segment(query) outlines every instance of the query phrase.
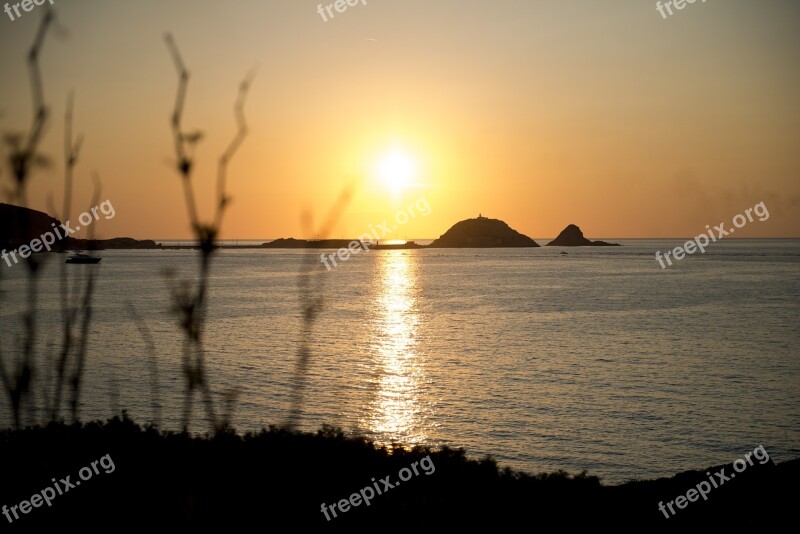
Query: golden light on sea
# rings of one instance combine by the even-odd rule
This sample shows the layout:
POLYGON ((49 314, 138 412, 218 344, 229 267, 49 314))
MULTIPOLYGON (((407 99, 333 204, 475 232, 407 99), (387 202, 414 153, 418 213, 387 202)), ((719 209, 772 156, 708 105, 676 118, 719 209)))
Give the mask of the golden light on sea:
POLYGON ((427 438, 423 429, 420 389, 424 374, 423 363, 417 351, 417 340, 419 321, 415 286, 417 282, 415 259, 405 251, 380 251, 379 266, 374 283, 379 284, 373 343, 377 347, 374 364, 377 372, 376 389, 368 414, 368 429, 379 444, 389 445, 395 442, 411 445, 424 442, 427 438))

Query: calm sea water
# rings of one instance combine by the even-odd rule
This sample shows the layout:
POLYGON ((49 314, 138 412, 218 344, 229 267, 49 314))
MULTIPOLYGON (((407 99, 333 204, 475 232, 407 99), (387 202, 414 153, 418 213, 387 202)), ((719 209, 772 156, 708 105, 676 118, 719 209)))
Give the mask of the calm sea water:
MULTIPOLYGON (((382 443, 465 446, 471 456, 493 455, 501 464, 533 472, 561 469, 574 472, 586 469, 610 482, 659 476, 731 461, 762 443, 776 462, 800 456, 800 240, 727 240, 662 271, 652 255, 681 243, 676 240, 622 240, 624 247, 571 249, 563 256, 558 248, 486 250, 377 251, 356 255, 329 273, 317 265, 313 284, 324 296, 325 306, 308 339, 312 354, 306 380, 302 427, 311 431, 325 424, 366 435, 382 443)), ((302 323, 298 273, 304 262, 317 263, 318 253, 299 251, 224 250, 215 257, 206 344, 209 374, 214 392, 236 391, 234 424, 242 432, 284 422, 289 411, 302 323)), ((195 251, 105 251, 99 267, 67 266, 72 274, 95 268, 99 273, 82 418, 105 418, 124 408, 138 421, 152 419, 151 355, 125 305, 135 305, 155 339, 164 427, 179 428, 183 381, 180 372, 181 335, 170 311, 169 283, 162 272, 169 267, 190 280, 195 274, 195 251)), ((26 268, 2 266, 0 285, 0 336, 5 360, 20 350, 26 268)), ((42 275, 39 346, 42 353, 59 342, 57 278, 63 255, 48 262, 42 275)), ((0 398, 0 423, 10 425, 8 399, 0 398)), ((195 428, 205 430, 199 412, 195 428)))

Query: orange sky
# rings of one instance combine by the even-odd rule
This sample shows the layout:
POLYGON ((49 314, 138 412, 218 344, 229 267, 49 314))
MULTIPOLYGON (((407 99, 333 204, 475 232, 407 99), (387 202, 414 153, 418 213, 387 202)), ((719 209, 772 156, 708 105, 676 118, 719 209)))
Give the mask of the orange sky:
MULTIPOLYGON (((76 128, 86 136, 74 202, 81 207, 90 201, 91 172, 97 170, 117 216, 96 226, 100 237, 187 238, 190 233, 179 180, 170 164, 173 156, 168 120, 178 82, 163 40, 164 31, 173 32, 192 75, 184 124, 207 133, 197 150, 196 184, 202 213, 211 217, 216 159, 235 131, 232 107, 239 81, 254 67, 258 72, 245 108, 251 132, 230 167, 229 192, 233 199, 223 230, 223 238, 259 239, 302 235, 301 213, 308 208, 320 219, 349 182, 361 184, 331 237, 356 237, 395 215, 399 208, 424 197, 431 208, 430 216, 413 218, 398 231, 398 237, 435 238, 460 219, 482 215, 501 219, 533 238, 553 237, 569 223, 579 224, 589 237, 690 237, 764 200, 770 211, 769 221, 750 224, 736 233, 740 237, 800 236, 800 31, 800 2, 774 0, 765 2, 734 0, 695 3, 664 21, 651 1, 574 1, 367 0, 324 22, 314 1, 76 1, 55 3, 63 29, 48 36, 42 60, 47 99, 53 113, 42 149, 55 163, 35 175, 30 192, 32 207, 47 211, 47 195, 61 199, 64 101, 70 88, 76 91, 76 128), (375 162, 399 145, 417 169, 413 182, 396 199, 374 173, 375 162)), ((24 59, 44 6, 12 22, 0 11, 0 132, 20 131, 30 122, 30 93, 24 59)), ((9 184, 5 168, 0 183, 9 184)))

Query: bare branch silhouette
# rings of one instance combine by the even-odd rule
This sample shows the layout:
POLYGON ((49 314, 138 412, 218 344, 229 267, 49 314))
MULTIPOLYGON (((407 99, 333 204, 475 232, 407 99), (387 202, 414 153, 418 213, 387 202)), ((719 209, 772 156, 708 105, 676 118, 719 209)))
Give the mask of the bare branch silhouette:
MULTIPOLYGON (((285 426, 289 429, 293 429, 298 426, 302 417, 302 408, 307 375, 312 355, 311 344, 313 337, 313 328, 317 318, 322 311, 324 303, 324 285, 327 278, 319 267, 321 266, 315 254, 310 254, 305 257, 298 276, 298 284, 300 295, 302 320, 300 344, 292 382, 290 412, 285 426)), ((351 184, 342 191, 319 228, 315 233, 310 213, 306 213, 303 218, 304 233, 311 235, 319 234, 320 239, 326 239, 335 226, 354 194, 355 185, 351 184)))
MULTIPOLYGON (((27 136, 7 135, 5 139, 11 148, 8 163, 15 181, 10 192, 11 201, 24 207, 27 203, 26 187, 32 167, 47 161, 37 153, 48 115, 48 111, 44 100, 44 93, 39 61, 47 31, 54 19, 53 13, 49 10, 41 21, 28 55, 28 65, 33 103, 33 115, 31 127, 27 136)), ((36 313, 38 298, 38 278, 39 260, 32 254, 27 257, 28 275, 28 309, 23 315, 25 338, 23 342, 23 358, 12 363, 12 371, 8 371, 4 362, 0 359, 0 379, 11 403, 15 427, 20 428, 22 421, 22 411, 35 374, 35 342, 37 335, 36 313)), ((21 222, 24 228, 30 227, 30 213, 26 211, 24 216, 26 220, 21 222)), ((33 411, 32 406, 27 406, 29 413, 33 411)))
POLYGON ((192 154, 193 148, 202 137, 200 131, 184 132, 182 124, 189 79, 189 73, 172 36, 167 33, 165 40, 178 74, 179 80, 174 109, 170 121, 175 149, 177 171, 181 177, 191 226, 200 246, 200 276, 196 288, 187 283, 172 284, 173 311, 178 316, 185 335, 183 355, 183 369, 186 386, 183 417, 184 429, 188 429, 191 416, 193 399, 195 390, 199 391, 204 402, 207 417, 213 431, 228 425, 226 421, 218 421, 214 411, 212 394, 206 374, 204 349, 202 336, 206 318, 207 298, 211 259, 216 246, 223 213, 229 199, 225 191, 228 163, 240 146, 247 132, 243 109, 245 98, 251 82, 250 74, 240 85, 234 111, 238 127, 236 135, 219 159, 217 181, 217 203, 213 222, 209 224, 200 223, 191 178, 194 162, 192 154))

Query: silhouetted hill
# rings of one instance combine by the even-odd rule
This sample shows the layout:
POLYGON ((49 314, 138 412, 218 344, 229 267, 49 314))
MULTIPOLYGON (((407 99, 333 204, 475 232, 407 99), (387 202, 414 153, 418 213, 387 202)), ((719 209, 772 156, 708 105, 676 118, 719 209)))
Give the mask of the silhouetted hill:
POLYGON ((577 225, 570 224, 552 241, 545 246, 620 246, 619 244, 600 241, 591 241, 584 237, 583 233, 577 225))
POLYGON ((457 223, 438 239, 429 245, 430 248, 482 248, 505 247, 535 247, 539 246, 534 240, 512 229, 503 221, 479 216, 478 218, 464 220, 457 223))
MULTIPOLYGON (((8 204, 0 203, 0 249, 14 250, 23 245, 28 245, 33 239, 38 239, 47 232, 52 232, 56 235, 53 224, 57 228, 62 236, 66 232, 60 229, 61 221, 42 212, 36 210, 8 204)), ((91 240, 66 237, 66 239, 57 239, 51 250, 94 250, 117 249, 145 249, 160 248, 161 245, 152 240, 138 240, 126 237, 98 240, 91 240)))
POLYGON ((43 234, 53 230, 53 224, 59 226, 61 222, 47 214, 34 210, 4 203, 0 203, 0 249, 13 250, 22 245, 26 245, 43 234))

